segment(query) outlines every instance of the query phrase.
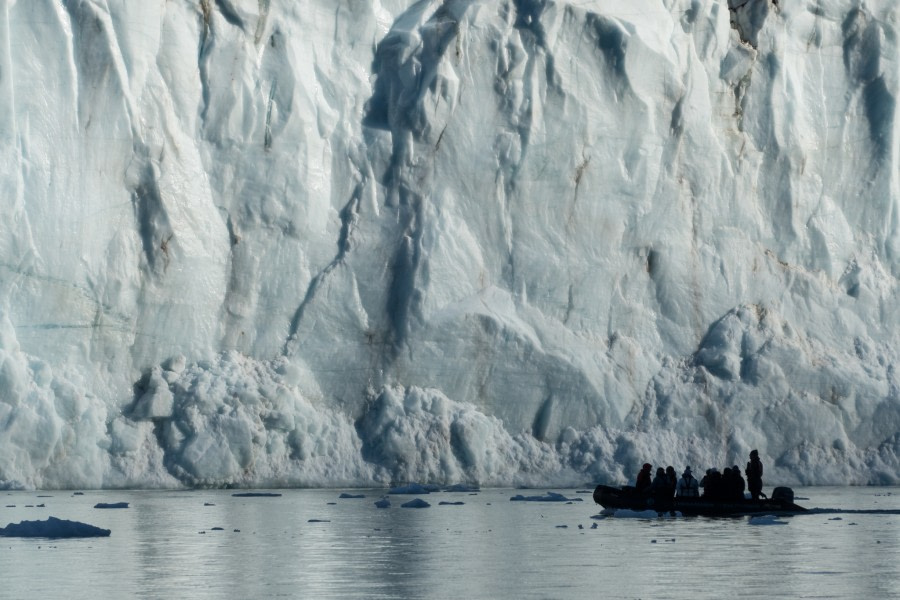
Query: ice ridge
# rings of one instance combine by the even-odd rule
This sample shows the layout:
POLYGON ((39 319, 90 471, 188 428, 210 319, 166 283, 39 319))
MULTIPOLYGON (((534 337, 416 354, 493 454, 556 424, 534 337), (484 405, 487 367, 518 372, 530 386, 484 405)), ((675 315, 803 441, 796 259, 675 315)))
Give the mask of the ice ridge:
POLYGON ((630 479, 642 462, 700 467, 742 463, 752 447, 761 450, 768 479, 782 483, 897 483, 900 470, 900 156, 897 7, 893 1, 792 3, 763 0, 402 0, 281 2, 240 0, 139 3, 35 0, 0 6, 0 196, 5 216, 0 228, 0 487, 353 486, 412 482, 555 486, 630 479))

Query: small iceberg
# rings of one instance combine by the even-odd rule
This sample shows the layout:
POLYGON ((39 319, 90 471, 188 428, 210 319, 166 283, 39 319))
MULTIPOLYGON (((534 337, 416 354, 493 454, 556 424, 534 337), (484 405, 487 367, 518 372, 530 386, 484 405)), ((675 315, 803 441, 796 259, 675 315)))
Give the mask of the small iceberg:
POLYGON ((460 501, 440 501, 438 506, 459 506, 464 505, 464 502, 460 501))
POLYGON ((391 503, 388 497, 384 497, 374 502, 376 508, 390 508, 391 504, 391 503))
POLYGON ((440 491, 440 487, 432 485, 424 485, 417 483, 411 483, 407 485, 395 487, 389 490, 389 494, 402 495, 419 495, 428 494, 432 492, 440 491))
POLYGON ((107 537, 111 534, 110 530, 79 522, 59 519, 51 516, 46 521, 23 521, 17 524, 10 524, 4 528, 0 528, 0 537, 47 538, 72 538, 95 537, 107 537))
POLYGON ((635 511, 627 509, 617 509, 612 516, 618 519, 624 518, 645 519, 657 519, 660 515, 654 510, 635 511))
POLYGON ((780 519, 774 515, 764 515, 762 516, 754 516, 749 519, 749 525, 786 525, 789 523, 780 519))
POLYGON ((279 497, 283 495, 281 493, 263 492, 242 492, 240 493, 233 493, 231 497, 279 497))
POLYGON ((431 506, 429 503, 419 498, 415 498, 417 499, 412 500, 401 505, 402 508, 427 508, 431 506))
POLYGON ((510 501, 548 502, 567 502, 582 501, 581 498, 570 499, 561 494, 554 492, 549 492, 543 496, 529 496, 517 495, 510 498, 510 501))
POLYGON ((480 488, 476 485, 460 484, 462 483, 452 485, 444 489, 445 492, 462 493, 472 493, 479 492, 480 488))
POLYGON ((365 494, 358 494, 342 493, 339 495, 339 499, 360 499, 365 498, 365 494))
POLYGON ((94 505, 94 509, 125 509, 129 508, 129 502, 118 502, 116 503, 98 503, 94 505))

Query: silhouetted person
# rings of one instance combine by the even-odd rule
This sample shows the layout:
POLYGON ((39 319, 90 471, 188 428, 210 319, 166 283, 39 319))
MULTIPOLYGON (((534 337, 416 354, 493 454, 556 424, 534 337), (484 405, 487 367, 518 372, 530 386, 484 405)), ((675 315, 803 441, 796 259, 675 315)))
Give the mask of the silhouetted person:
POLYGON ((732 466, 733 483, 732 494, 735 499, 744 499, 744 492, 746 488, 744 479, 737 464, 732 466))
POLYGON ((722 482, 721 497, 722 499, 731 500, 735 499, 734 490, 735 487, 734 482, 734 475, 731 467, 725 467, 722 473, 722 482))
POLYGON ((637 476, 635 486, 635 490, 639 493, 645 493, 649 492, 652 481, 652 477, 651 473, 652 465, 648 463, 645 463, 642 469, 637 476))
POLYGON ((667 477, 669 488, 669 492, 670 498, 674 496, 678 480, 674 467, 668 466, 665 472, 667 477))
POLYGON ((747 464, 745 471, 747 478, 747 486, 753 500, 758 501, 762 492, 762 486, 763 466, 759 458, 757 450, 752 450, 750 454, 750 460, 747 464))
POLYGON ((699 483, 692 475, 690 466, 687 466, 684 471, 682 477, 677 483, 676 492, 677 497, 699 497, 699 483))
POLYGON ((669 489, 669 484, 668 479, 663 468, 659 467, 653 480, 650 487, 650 494, 654 501, 654 505, 658 508, 671 502, 672 495, 669 489))
POLYGON ((722 499, 722 474, 717 469, 713 468, 709 470, 708 474, 705 478, 705 483, 703 496, 715 500, 722 499))

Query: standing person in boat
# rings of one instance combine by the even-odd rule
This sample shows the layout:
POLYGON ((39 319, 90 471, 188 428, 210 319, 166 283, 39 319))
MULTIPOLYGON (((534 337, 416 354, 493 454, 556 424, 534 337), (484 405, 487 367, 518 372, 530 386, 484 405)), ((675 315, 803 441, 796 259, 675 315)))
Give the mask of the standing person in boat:
POLYGON ((754 449, 750 454, 750 460, 747 464, 745 471, 747 478, 747 486, 753 500, 758 501, 762 492, 762 486, 763 466, 758 455, 758 451, 754 449))
POLYGON ((635 486, 635 490, 639 493, 648 493, 652 484, 652 477, 651 473, 652 465, 648 463, 645 463, 642 469, 637 476, 635 486))
POLYGON ((676 492, 677 497, 699 497, 699 483, 692 475, 691 467, 687 466, 684 471, 682 477, 677 483, 676 492))

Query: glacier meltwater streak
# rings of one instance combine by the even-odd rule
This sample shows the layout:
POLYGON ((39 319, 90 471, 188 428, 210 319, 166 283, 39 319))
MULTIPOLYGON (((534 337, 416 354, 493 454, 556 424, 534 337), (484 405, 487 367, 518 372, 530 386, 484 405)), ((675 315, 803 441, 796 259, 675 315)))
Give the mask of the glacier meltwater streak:
POLYGON ((0 8, 0 487, 332 486, 411 481, 556 485, 628 479, 640 463, 706 466, 742 463, 750 449, 759 448, 769 481, 788 483, 896 483, 900 478, 900 158, 898 16, 894 0, 794 2, 759 0, 310 0, 171 0, 167 2, 19 0, 0 8))

